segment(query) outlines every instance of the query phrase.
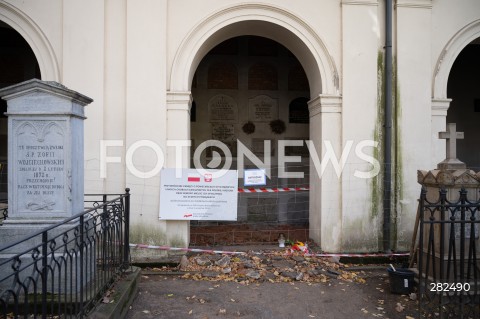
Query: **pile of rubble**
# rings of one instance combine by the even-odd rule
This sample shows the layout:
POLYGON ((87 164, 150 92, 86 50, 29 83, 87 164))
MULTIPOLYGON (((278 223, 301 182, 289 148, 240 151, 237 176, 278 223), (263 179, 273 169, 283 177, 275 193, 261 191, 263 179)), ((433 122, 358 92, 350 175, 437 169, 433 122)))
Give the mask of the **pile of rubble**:
POLYGON ((314 282, 320 282, 325 283, 331 280, 340 280, 350 282, 354 282, 366 283, 361 272, 348 271, 348 266, 340 263, 336 260, 331 258, 323 258, 305 255, 301 252, 287 253, 284 251, 263 251, 261 252, 251 252, 236 255, 200 254, 188 257, 183 255, 180 264, 177 268, 162 267, 161 269, 155 268, 152 270, 169 271, 178 271, 178 267, 183 274, 182 278, 197 280, 224 281, 234 281, 245 284, 267 281, 272 282, 289 282, 293 281, 314 282))

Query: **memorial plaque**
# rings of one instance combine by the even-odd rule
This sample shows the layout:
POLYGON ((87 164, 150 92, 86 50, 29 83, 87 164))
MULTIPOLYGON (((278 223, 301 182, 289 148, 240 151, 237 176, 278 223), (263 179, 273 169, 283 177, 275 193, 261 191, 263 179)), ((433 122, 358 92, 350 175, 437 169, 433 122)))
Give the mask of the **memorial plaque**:
POLYGON ((260 95, 253 98, 249 99, 249 120, 257 122, 269 122, 278 119, 278 100, 270 97, 266 95, 260 95))
POLYGON ((238 113, 237 104, 235 100, 231 97, 223 94, 219 94, 210 99, 208 103, 209 118, 212 123, 218 122, 227 123, 236 123, 238 120, 238 113))
POLYGON ((15 135, 13 140, 14 152, 13 179, 17 192, 17 196, 15 196, 17 207, 20 213, 36 212, 40 212, 44 211, 49 213, 66 211, 66 198, 64 188, 66 184, 65 175, 65 158, 64 154, 65 136, 65 121, 56 121, 32 120, 30 121, 13 121, 15 135))
MULTIPOLYGON (((266 152, 264 143, 265 139, 261 138, 252 138, 252 146, 251 150, 255 156, 260 157, 264 157, 265 153, 266 152)), ((276 142, 275 141, 271 141, 270 150, 270 156, 274 156, 275 154, 274 150, 275 150, 274 146, 276 142)))
POLYGON ((235 141, 236 138, 235 133, 234 125, 222 124, 213 124, 212 127, 212 138, 213 140, 226 141, 235 141))

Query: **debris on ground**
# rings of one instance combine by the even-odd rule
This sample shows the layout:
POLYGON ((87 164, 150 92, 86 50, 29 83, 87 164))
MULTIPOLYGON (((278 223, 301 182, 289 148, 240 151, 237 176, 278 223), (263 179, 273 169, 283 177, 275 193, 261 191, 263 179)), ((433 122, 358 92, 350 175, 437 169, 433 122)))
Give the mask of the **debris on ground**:
POLYGON ((197 280, 222 281, 234 281, 244 284, 266 281, 272 282, 293 282, 298 281, 312 283, 325 283, 333 281, 365 283, 364 271, 349 271, 348 266, 330 258, 310 256, 299 246, 299 250, 286 250, 262 251, 258 252, 250 251, 243 254, 226 255, 202 253, 189 256, 182 256, 180 265, 176 267, 170 267, 152 268, 153 272, 178 272, 179 268, 183 273, 182 278, 197 280))

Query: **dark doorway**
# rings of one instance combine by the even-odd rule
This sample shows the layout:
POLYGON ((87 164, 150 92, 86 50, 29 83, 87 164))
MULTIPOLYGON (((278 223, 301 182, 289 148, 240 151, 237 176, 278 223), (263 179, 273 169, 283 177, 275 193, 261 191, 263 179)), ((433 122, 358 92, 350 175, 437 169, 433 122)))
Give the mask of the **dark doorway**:
MULTIPOLYGON (((309 139, 308 101, 310 97, 310 89, 306 75, 298 59, 286 48, 280 44, 267 38, 252 36, 240 36, 224 41, 211 50, 203 59, 196 70, 192 85, 192 91, 195 111, 191 123, 192 157, 194 148, 209 139, 219 140, 228 146, 233 156, 233 164, 231 169, 237 169, 237 141, 241 142, 261 160, 264 160, 264 140, 271 140, 271 177, 267 179, 266 186, 252 187, 245 186, 243 176, 239 176, 239 188, 243 189, 254 188, 252 192, 239 192, 238 203, 238 220, 234 222, 191 222, 191 245, 276 242, 279 234, 283 233, 289 240, 306 240, 308 236, 309 206, 309 192, 294 188, 309 188, 309 156, 305 144, 298 146, 286 146, 285 156, 300 156, 302 161, 286 163, 284 169, 278 160, 280 140, 292 140, 303 141, 309 139), (283 169, 287 172, 296 172, 303 173, 304 178, 279 178, 279 171, 283 169), (269 191, 260 192, 258 188, 264 188, 269 191), (279 188, 286 190, 282 192, 274 191, 279 188)), ((201 163, 204 168, 212 159, 212 153, 221 151, 212 147, 201 154, 201 163)), ((244 168, 252 169, 257 167, 246 158, 244 168)))
POLYGON ((457 131, 465 132, 465 139, 457 141, 457 157, 462 161, 466 163, 467 167, 476 171, 480 171, 480 77, 480 39, 477 39, 464 48, 455 61, 450 72, 447 91, 447 96, 452 99, 447 116, 447 123, 457 123, 457 131))
MULTIPOLYGON (((40 73, 39 66, 35 56, 32 50, 28 44, 20 34, 4 22, 0 21, 0 88, 6 87, 18 83, 34 78, 41 78, 40 73)), ((8 149, 7 151, 8 141, 8 125, 7 118, 4 114, 7 110, 7 103, 2 99, 0 99, 0 200, 6 200, 8 196, 7 169, 8 149)))

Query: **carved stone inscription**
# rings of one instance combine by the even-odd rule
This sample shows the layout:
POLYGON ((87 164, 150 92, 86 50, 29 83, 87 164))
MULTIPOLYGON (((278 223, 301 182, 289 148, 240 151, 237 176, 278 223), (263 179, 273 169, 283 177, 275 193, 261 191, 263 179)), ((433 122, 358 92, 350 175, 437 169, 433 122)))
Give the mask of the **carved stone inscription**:
POLYGON ((212 126, 212 138, 213 140, 226 141, 235 141, 235 134, 234 125, 219 124, 215 124, 213 125, 212 126))
POLYGON ((236 123, 238 120, 238 113, 237 104, 233 98, 227 95, 219 94, 210 99, 208 103, 209 114, 210 122, 214 123, 215 122, 219 122, 236 123))
POLYGON ((260 122, 269 122, 278 119, 278 103, 277 99, 274 99, 266 95, 260 95, 253 98, 249 99, 249 119, 253 121, 260 122))
POLYGON ((18 126, 16 130, 16 142, 14 146, 15 158, 16 165, 14 166, 15 186, 17 193, 16 199, 18 210, 25 212, 52 212, 65 210, 65 190, 66 186, 65 175, 65 164, 64 131, 63 125, 57 121, 44 121, 40 120, 36 121, 17 121, 18 126))

